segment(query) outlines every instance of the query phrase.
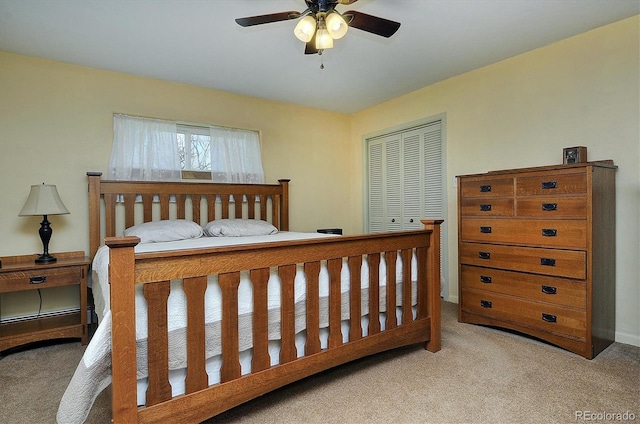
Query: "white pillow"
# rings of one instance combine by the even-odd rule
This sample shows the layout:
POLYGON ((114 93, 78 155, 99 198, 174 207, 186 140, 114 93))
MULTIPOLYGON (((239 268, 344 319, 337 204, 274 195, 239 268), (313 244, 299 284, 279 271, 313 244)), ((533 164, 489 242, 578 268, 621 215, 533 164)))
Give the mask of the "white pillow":
POLYGON ((142 243, 164 242, 198 238, 203 235, 203 230, 201 226, 194 222, 188 220, 181 219, 177 220, 166 220, 149 222, 133 226, 125 229, 124 236, 136 236, 140 238, 142 243))
POLYGON ((278 230, 275 226, 263 220, 251 219, 220 219, 209 222, 205 225, 204 230, 205 235, 213 237, 226 237, 253 236, 277 234, 278 230))

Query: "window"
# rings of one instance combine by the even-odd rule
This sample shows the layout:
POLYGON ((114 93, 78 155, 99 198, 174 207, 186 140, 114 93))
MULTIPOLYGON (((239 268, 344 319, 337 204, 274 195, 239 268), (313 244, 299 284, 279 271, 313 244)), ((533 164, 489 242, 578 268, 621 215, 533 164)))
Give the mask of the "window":
POLYGON ((210 128, 204 127, 177 125, 177 136, 178 148, 183 179, 206 179, 211 180, 211 143, 210 128))
POLYGON ((202 179, 225 183, 264 183, 264 173, 261 162, 260 142, 258 132, 249 130, 209 126, 177 124, 175 122, 121 115, 114 115, 114 142, 109 167, 109 178, 119 180, 163 180, 202 179))

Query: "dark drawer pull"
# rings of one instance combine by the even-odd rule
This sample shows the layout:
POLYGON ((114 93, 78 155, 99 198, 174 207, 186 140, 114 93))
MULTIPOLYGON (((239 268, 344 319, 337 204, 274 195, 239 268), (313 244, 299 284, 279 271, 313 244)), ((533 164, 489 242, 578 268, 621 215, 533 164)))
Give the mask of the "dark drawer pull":
POLYGON ((490 226, 481 226, 480 228, 480 232, 486 234, 488 234, 492 232, 492 227, 490 226))
POLYGON ((481 185, 480 188, 480 192, 491 192, 491 185, 481 185))
POLYGON ((557 209, 557 203, 542 203, 542 210, 545 211, 556 211, 557 209))
POLYGON ((555 229, 542 229, 542 236, 547 237, 556 237, 557 235, 557 230, 555 229))
POLYGON ((482 259, 490 259, 490 252, 479 252, 478 255, 479 258, 482 259))
POLYGON ((541 258, 540 262, 542 266, 555 266, 556 262, 556 260, 555 259, 547 258, 541 258))
POLYGON ((557 318, 556 315, 542 313, 542 320, 548 322, 553 323, 557 322, 557 318))
POLYGON ((480 277, 480 281, 483 283, 488 284, 492 283, 492 277, 488 276, 485 276, 481 275, 480 277))
POLYGON ((486 212, 491 211, 492 207, 491 204, 481 204, 480 207, 480 211, 486 212))
POLYGON ((551 294, 555 295, 557 292, 557 288, 552 286, 550 286, 542 285, 542 292, 546 294, 551 294))
POLYGON ((34 276, 29 278, 29 283, 32 284, 41 284, 46 283, 47 277, 48 276, 34 276))
POLYGON ((492 308, 492 302, 490 301, 485 300, 481 300, 480 303, 482 307, 487 308, 492 308))
POLYGON ((557 182, 555 181, 543 181, 541 185, 542 189, 553 189, 557 188, 557 182))

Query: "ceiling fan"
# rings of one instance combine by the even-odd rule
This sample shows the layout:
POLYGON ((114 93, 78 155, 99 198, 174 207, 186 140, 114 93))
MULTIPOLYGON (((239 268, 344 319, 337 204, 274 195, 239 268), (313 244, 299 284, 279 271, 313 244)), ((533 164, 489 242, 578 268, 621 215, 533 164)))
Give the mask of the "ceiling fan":
POLYGON ((350 5, 358 0, 305 0, 307 9, 301 12, 289 11, 234 19, 238 24, 244 27, 301 18, 293 31, 297 38, 306 43, 305 54, 321 54, 324 49, 333 48, 333 40, 341 38, 345 35, 349 27, 355 28, 387 38, 392 36, 400 27, 400 23, 352 10, 341 13, 335 9, 337 5, 350 5))

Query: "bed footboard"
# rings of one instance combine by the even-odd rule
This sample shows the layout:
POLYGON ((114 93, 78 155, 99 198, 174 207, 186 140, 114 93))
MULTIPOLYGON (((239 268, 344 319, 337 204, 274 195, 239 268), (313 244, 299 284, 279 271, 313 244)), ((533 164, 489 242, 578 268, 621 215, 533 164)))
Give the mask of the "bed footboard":
POLYGON ((323 238, 308 240, 157 253, 134 254, 137 237, 112 237, 105 239, 110 251, 111 309, 112 315, 112 367, 113 419, 114 423, 170 422, 179 416, 181 422, 199 422, 275 389, 332 367, 369 355, 402 346, 424 342, 427 350, 435 353, 440 347, 440 220, 425 221, 425 230, 417 231, 323 238), (172 397, 168 376, 167 305, 171 280, 182 280, 187 304, 187 351, 186 394, 172 397), (204 301, 207 277, 216 274, 222 294, 222 364, 219 383, 209 386, 206 371, 204 301), (134 298, 136 284, 142 284, 149 310, 148 347, 148 387, 145 406, 137 407, 136 327, 134 298), (242 374, 239 360, 238 323, 238 287, 241 272, 248 272, 253 286, 253 355, 250 372, 242 374), (267 280, 275 267, 281 282, 280 305, 280 353, 278 365, 271 366, 267 325, 267 280), (305 319, 306 337, 304 352, 298 352, 296 345, 294 278, 301 265, 306 277, 305 319), (329 275, 327 347, 321 348, 319 322, 321 304, 318 292, 318 275, 322 266, 326 266, 329 275), (345 266, 349 268, 348 335, 343 333, 344 307, 341 290, 341 270, 345 266), (367 291, 361 288, 361 268, 365 261, 369 269, 377 270, 381 261, 386 262, 386 277, 370 271, 367 291), (364 332, 361 324, 363 297, 367 296, 368 316, 384 319, 369 319, 364 332), (399 270, 402 275, 400 294, 396 294, 396 276, 399 270), (412 283, 411 262, 417 263, 417 276, 412 283), (398 255, 402 259, 400 269, 395 269, 398 255), (415 303, 412 298, 412 288, 417 291, 415 303))

